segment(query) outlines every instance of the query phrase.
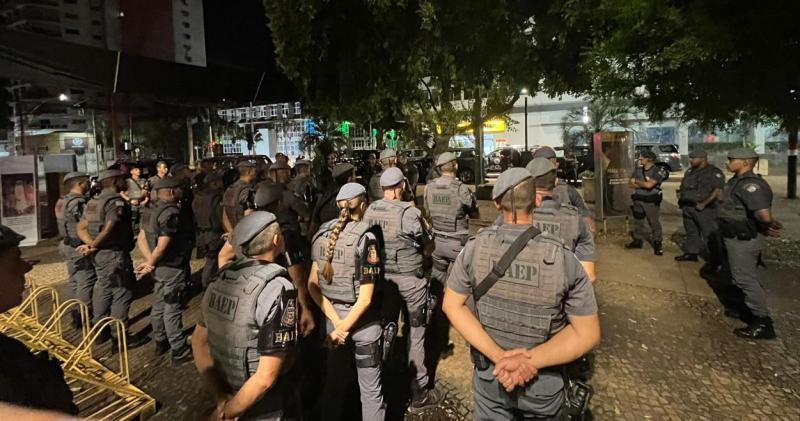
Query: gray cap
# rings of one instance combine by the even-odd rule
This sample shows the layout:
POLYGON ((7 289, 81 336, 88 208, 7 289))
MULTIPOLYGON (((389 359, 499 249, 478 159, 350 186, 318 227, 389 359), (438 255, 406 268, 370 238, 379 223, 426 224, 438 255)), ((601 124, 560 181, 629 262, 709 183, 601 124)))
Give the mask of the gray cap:
POLYGON ((728 159, 758 159, 759 156, 754 150, 746 148, 739 148, 733 150, 728 153, 728 159))
POLYGON ((111 169, 112 170, 105 170, 100 172, 97 179, 98 182, 109 178, 126 176, 127 175, 123 171, 111 169))
POLYGON ((336 197, 336 201, 346 200, 350 200, 356 197, 367 194, 365 187, 358 183, 347 183, 340 189, 336 197))
POLYGON ((544 175, 556 170, 556 169, 552 162, 548 159, 544 157, 538 157, 530 161, 526 167, 526 169, 530 174, 534 178, 544 175))
POLYGON ((89 177, 89 175, 85 173, 81 172, 68 172, 64 177, 63 182, 67 182, 69 180, 77 178, 89 177))
POLYGON ((291 170, 291 167, 287 166, 289 165, 282 161, 276 161, 269 166, 269 170, 271 171, 276 170, 291 170))
POLYGON ((277 219, 275 215, 269 212, 263 211, 256 211, 240 220, 235 227, 231 235, 231 243, 232 245, 241 247, 247 244, 271 224, 277 222, 277 219))
POLYGON ((513 167, 503 172, 498 178, 492 192, 492 197, 494 201, 500 198, 510 189, 524 181, 531 178, 531 173, 525 169, 517 167, 513 167))
POLYGON ((338 177, 346 173, 355 169, 355 168, 352 164, 348 163, 340 163, 338 164, 337 164, 333 167, 332 172, 333 177, 338 177))
POLYGON ((391 148, 388 148, 381 151, 380 156, 380 160, 381 160, 389 158, 393 158, 397 156, 397 151, 391 148))
POLYGON ((253 162, 250 160, 243 160, 239 162, 236 165, 237 168, 255 168, 256 166, 255 162, 253 162))
POLYGON ((282 185, 270 182, 262 182, 257 185, 253 199, 254 203, 257 208, 262 208, 276 202, 281 199, 282 199, 284 190, 282 185))
POLYGON ((180 171, 188 169, 188 168, 185 164, 181 163, 177 163, 170 169, 172 174, 174 174, 180 172, 180 171))
POLYGON ((457 160, 457 158, 455 154, 451 152, 444 152, 437 158, 436 165, 438 167, 453 161, 457 160))
POLYGON ((390 187, 395 186, 402 182, 405 178, 402 171, 398 167, 393 167, 388 169, 383 172, 380 178, 380 183, 381 187, 390 187))
POLYGON ((168 176, 158 180, 155 182, 153 187, 155 191, 156 190, 170 188, 176 188, 181 186, 181 182, 177 178, 168 176))
POLYGON ((310 165, 311 163, 310 161, 303 159, 299 159, 295 161, 294 166, 297 167, 301 165, 310 165))
POLYGON ((707 159, 707 153, 705 150, 701 149, 695 149, 689 153, 689 158, 698 158, 707 159))
POLYGON ((10 228, 4 225, 0 225, 0 251, 9 247, 14 247, 18 246, 21 241, 25 239, 25 237, 19 234, 10 228))
POLYGON ((548 146, 543 146, 536 149, 533 154, 533 158, 540 158, 551 159, 556 158, 556 153, 554 149, 548 146))

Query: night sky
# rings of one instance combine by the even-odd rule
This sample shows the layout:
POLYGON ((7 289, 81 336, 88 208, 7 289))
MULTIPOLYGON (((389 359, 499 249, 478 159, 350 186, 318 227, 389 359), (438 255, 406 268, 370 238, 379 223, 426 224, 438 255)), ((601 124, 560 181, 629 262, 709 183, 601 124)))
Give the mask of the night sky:
POLYGON ((204 0, 204 6, 207 56, 209 61, 247 67, 257 70, 276 70, 274 47, 271 40, 271 34, 267 25, 263 4, 261 0, 204 0))

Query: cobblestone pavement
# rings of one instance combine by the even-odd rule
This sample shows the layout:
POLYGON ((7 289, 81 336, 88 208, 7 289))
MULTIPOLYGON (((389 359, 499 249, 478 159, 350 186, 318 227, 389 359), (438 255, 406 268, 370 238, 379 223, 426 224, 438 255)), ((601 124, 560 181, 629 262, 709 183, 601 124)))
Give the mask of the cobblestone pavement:
MULTIPOLYGON (((736 338, 730 331, 742 323, 723 317, 719 303, 713 296, 692 294, 648 287, 624 281, 634 273, 602 274, 596 288, 600 306, 604 342, 594 353, 594 373, 591 383, 597 392, 590 406, 595 419, 714 420, 798 420, 800 416, 800 319, 796 277, 790 265, 783 269, 771 267, 770 272, 776 279, 770 279, 767 290, 774 307, 778 340, 754 342, 736 338)), ((154 358, 152 343, 130 352, 130 364, 133 382, 158 400, 161 408, 153 420, 198 419, 213 406, 191 363, 176 368, 171 366, 168 356, 154 358)), ((456 332, 450 334, 456 345, 455 354, 442 362, 439 373, 443 388, 448 391, 448 399, 442 407, 408 419, 422 420, 469 419, 471 406, 470 383, 472 372, 465 343, 456 332)), ((47 244, 24 251, 26 257, 41 260, 29 278, 38 284, 55 283, 62 289, 66 273, 54 247, 47 244)), ((149 300, 144 283, 131 311, 133 319, 132 332, 149 331, 149 300)), ((199 297, 195 297, 183 317, 187 330, 192 329, 198 317, 199 297)), ((105 345, 96 356, 111 366, 115 364, 105 345)), ((621 242, 617 237, 609 236, 601 241, 601 254, 609 250, 609 242, 621 242)), ((196 271, 202 262, 196 261, 193 265, 196 271)))

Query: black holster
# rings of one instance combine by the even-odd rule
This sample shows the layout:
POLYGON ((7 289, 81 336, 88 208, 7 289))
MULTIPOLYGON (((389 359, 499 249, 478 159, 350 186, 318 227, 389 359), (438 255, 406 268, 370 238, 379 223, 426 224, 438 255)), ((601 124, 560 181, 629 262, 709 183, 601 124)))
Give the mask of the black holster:
POLYGON ((470 347, 470 356, 473 363, 476 369, 481 371, 486 370, 490 367, 490 363, 488 359, 479 351, 473 347, 470 347))

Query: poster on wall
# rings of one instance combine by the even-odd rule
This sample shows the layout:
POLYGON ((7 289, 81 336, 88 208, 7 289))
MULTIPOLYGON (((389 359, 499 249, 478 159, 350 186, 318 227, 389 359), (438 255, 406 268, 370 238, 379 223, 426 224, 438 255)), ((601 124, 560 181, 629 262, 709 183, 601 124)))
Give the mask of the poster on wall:
POLYGON ((0 197, 0 219, 2 223, 27 238, 20 245, 25 246, 35 245, 38 240, 38 217, 36 171, 36 165, 35 156, 29 155, 22 156, 0 157, 0 197))
POLYGON ((601 132, 594 135, 593 147, 595 155, 595 167, 600 169, 595 180, 595 188, 598 195, 597 200, 603 206, 596 206, 597 218, 601 220, 608 217, 629 215, 629 208, 632 202, 630 197, 632 192, 629 183, 635 165, 633 135, 629 132, 601 132))

